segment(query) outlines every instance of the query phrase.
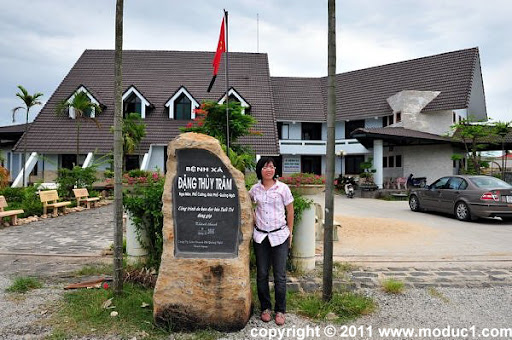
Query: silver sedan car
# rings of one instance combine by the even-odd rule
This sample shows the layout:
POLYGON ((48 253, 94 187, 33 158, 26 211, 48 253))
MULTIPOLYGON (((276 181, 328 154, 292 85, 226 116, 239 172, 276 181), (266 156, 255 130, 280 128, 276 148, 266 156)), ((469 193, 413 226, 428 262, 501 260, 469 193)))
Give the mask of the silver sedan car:
POLYGON ((512 186, 502 180, 489 176, 455 175, 440 178, 430 185, 423 188, 412 190, 409 197, 409 206, 412 211, 434 211, 454 214, 457 219, 463 221, 475 220, 478 218, 499 217, 506 221, 512 221, 512 186))

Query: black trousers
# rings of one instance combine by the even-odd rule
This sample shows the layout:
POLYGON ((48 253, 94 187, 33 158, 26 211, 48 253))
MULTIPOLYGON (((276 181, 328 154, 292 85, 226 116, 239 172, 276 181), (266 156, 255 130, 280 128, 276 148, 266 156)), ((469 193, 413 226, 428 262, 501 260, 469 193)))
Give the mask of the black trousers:
POLYGON ((260 244, 253 242, 256 257, 257 275, 257 284, 258 296, 261 306, 261 310, 272 309, 270 297, 269 280, 269 273, 270 265, 272 265, 274 278, 275 300, 275 312, 286 313, 286 264, 288 255, 289 243, 289 238, 284 243, 274 247, 271 246, 267 236, 260 244))

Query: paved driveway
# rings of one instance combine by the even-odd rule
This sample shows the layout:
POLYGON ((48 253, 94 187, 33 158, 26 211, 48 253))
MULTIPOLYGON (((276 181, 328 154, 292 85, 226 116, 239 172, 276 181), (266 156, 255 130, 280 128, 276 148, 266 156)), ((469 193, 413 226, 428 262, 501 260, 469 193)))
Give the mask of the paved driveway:
MULTIPOLYGON (((378 237, 370 246, 363 244, 372 238, 371 234, 359 239, 359 244, 350 244, 350 240, 341 240, 334 246, 334 255, 340 257, 351 259, 378 261, 386 261, 390 260, 416 262, 489 262, 512 264, 512 224, 497 219, 493 220, 479 220, 475 222, 461 222, 450 216, 440 214, 411 212, 406 201, 389 201, 357 198, 348 199, 344 196, 335 196, 335 216, 350 216, 359 218, 362 230, 365 222, 384 225, 403 224, 407 227, 401 229, 395 234, 385 235, 385 230, 380 231, 385 238, 379 244, 378 237), (406 228, 410 225, 410 234, 406 228), (389 241, 394 237, 396 242, 389 241)), ((326 198, 321 194, 310 197, 315 201, 323 205, 326 198)))

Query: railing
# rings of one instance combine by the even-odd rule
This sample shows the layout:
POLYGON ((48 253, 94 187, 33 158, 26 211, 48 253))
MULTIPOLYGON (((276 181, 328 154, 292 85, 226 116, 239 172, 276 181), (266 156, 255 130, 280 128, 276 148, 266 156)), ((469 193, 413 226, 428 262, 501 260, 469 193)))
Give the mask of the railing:
MULTIPOLYGON (((280 154, 326 154, 326 149, 327 141, 323 140, 279 140, 280 154)), ((342 150, 347 154, 355 154, 368 153, 369 151, 356 140, 358 139, 341 139, 335 141, 335 152, 338 152, 342 150)))

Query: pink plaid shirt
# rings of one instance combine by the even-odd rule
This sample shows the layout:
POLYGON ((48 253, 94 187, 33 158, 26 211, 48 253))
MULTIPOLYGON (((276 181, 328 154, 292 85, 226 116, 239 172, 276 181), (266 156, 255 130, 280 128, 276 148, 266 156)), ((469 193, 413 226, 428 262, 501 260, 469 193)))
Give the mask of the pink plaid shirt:
POLYGON ((288 186, 285 184, 276 180, 274 185, 266 191, 260 181, 250 189, 249 194, 252 200, 256 205, 255 211, 256 219, 256 225, 260 230, 270 231, 281 228, 279 231, 268 233, 261 232, 255 229, 253 234, 253 238, 256 243, 261 243, 268 235, 270 244, 273 247, 284 243, 290 234, 289 228, 287 227, 285 213, 285 207, 293 202, 293 197, 288 186))

